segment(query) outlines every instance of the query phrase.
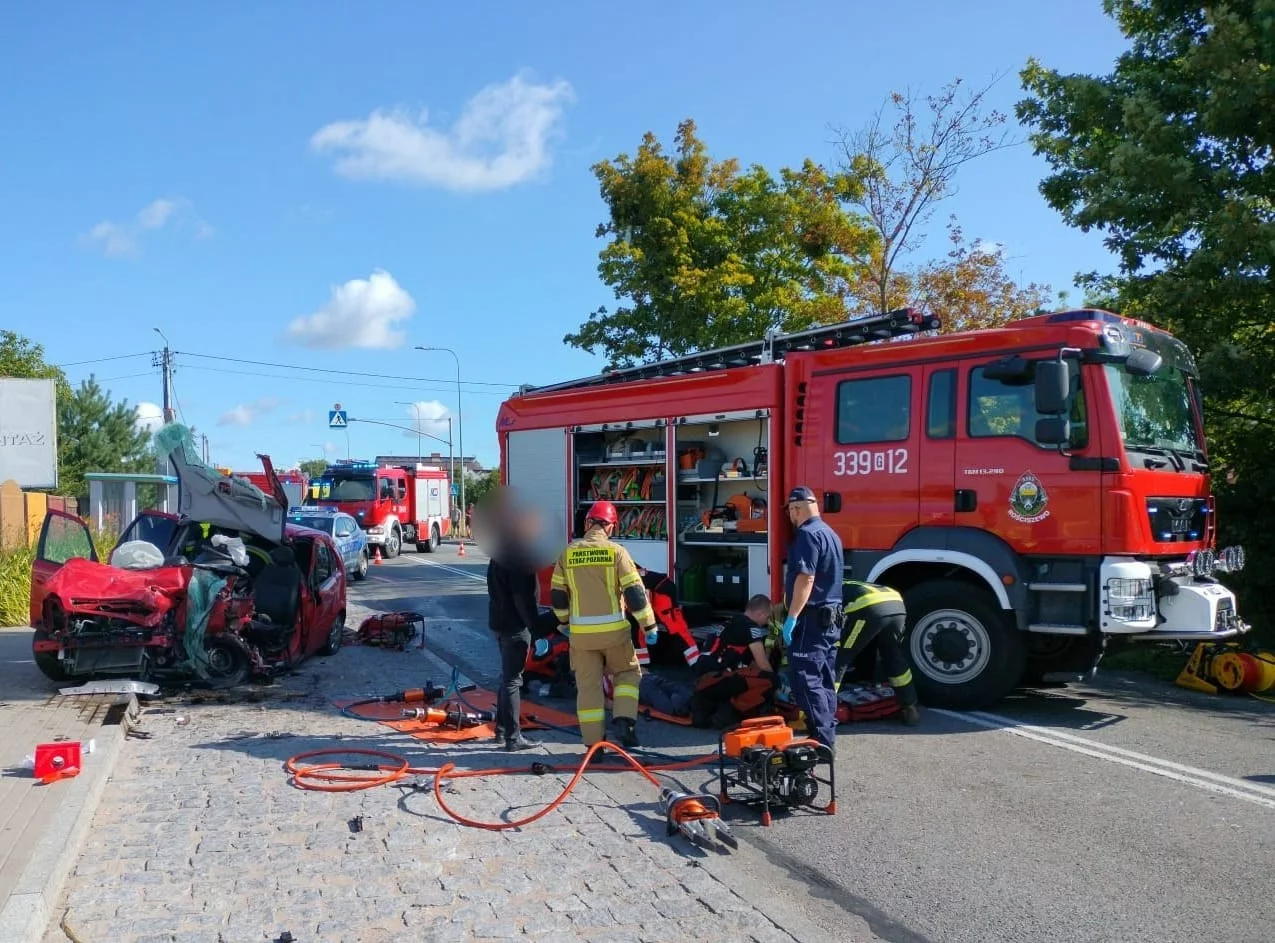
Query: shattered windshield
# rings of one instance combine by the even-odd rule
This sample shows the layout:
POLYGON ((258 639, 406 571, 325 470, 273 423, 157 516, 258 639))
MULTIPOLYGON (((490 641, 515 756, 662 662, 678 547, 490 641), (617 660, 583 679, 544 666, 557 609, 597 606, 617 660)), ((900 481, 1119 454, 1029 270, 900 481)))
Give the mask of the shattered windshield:
POLYGON ((323 478, 319 483, 318 499, 345 502, 372 501, 376 499, 375 478, 370 477, 355 477, 323 478))

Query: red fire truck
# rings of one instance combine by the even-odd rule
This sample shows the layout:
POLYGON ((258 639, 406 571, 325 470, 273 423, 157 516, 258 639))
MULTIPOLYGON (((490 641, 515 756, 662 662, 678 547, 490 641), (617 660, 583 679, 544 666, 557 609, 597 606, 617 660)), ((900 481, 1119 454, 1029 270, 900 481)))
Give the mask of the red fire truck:
POLYGON ((847 577, 886 583, 904 592, 908 611, 908 649, 920 695, 931 705, 967 709, 989 705, 1022 683, 1077 679, 1094 671, 1108 641, 1217 640, 1247 631, 1230 592, 1214 575, 1243 568, 1242 547, 1215 552, 1216 526, 1196 364, 1183 343, 1151 325, 1092 308, 1036 315, 997 329, 933 336, 938 320, 907 309, 545 387, 524 387, 502 406, 497 420, 504 482, 533 494, 564 540, 579 533, 585 507, 599 496, 612 499, 621 512, 620 536, 640 566, 673 575, 684 609, 713 616, 740 607, 754 591, 780 598, 791 527, 783 510, 787 490, 798 483, 816 491, 824 518, 844 539, 847 577))
POLYGON ((433 552, 451 531, 449 476, 445 469, 424 464, 393 466, 358 460, 341 460, 329 465, 318 479, 311 481, 305 504, 333 507, 354 517, 366 533, 369 545, 382 547, 385 558, 395 558, 405 542, 414 544, 418 552, 433 552))
MULTIPOLYGON (((292 470, 276 470, 276 476, 282 485, 291 506, 301 504, 307 491, 308 480, 305 474, 296 468, 292 470)), ((243 478, 267 493, 272 486, 265 475, 260 472, 246 472, 242 473, 233 473, 235 477, 243 478)))

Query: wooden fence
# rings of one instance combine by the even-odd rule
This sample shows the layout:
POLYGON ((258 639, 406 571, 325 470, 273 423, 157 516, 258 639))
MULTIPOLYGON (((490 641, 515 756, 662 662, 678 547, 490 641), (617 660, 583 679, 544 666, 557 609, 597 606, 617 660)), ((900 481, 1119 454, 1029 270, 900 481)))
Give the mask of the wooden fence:
POLYGON ((78 503, 75 499, 22 490, 13 479, 0 483, 0 552, 33 545, 38 538, 47 510, 54 509, 74 514, 78 513, 78 503))

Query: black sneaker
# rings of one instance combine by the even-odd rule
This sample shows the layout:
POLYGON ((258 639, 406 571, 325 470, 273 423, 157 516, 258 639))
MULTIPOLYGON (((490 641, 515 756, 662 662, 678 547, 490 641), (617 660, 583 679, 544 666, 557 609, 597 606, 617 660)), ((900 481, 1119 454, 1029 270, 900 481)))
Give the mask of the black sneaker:
POLYGON ((507 739, 505 742, 505 750, 513 752, 522 751, 535 748, 541 745, 538 741, 532 740, 520 735, 515 739, 507 739))
POLYGON ((902 709, 901 719, 904 724, 910 726, 915 726, 919 724, 920 720, 920 715, 918 707, 914 705, 909 705, 902 709))

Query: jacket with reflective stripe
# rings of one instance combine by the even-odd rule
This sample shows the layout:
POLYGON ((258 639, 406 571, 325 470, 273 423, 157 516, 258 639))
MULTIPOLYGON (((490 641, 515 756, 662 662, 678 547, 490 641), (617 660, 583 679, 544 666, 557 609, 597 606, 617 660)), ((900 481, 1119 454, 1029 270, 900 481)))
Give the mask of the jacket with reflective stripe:
POLYGON ((653 627, 656 621, 639 574, 629 553, 623 546, 610 540, 600 528, 594 528, 586 535, 568 545, 556 562, 551 582, 551 604, 560 623, 569 625, 572 633, 608 632, 629 628, 624 613, 625 605, 643 629, 653 627))
POLYGON ((883 616, 906 613, 902 597, 897 591, 890 587, 883 585, 846 580, 843 584, 844 612, 848 615, 873 607, 880 607, 876 614, 883 616))

